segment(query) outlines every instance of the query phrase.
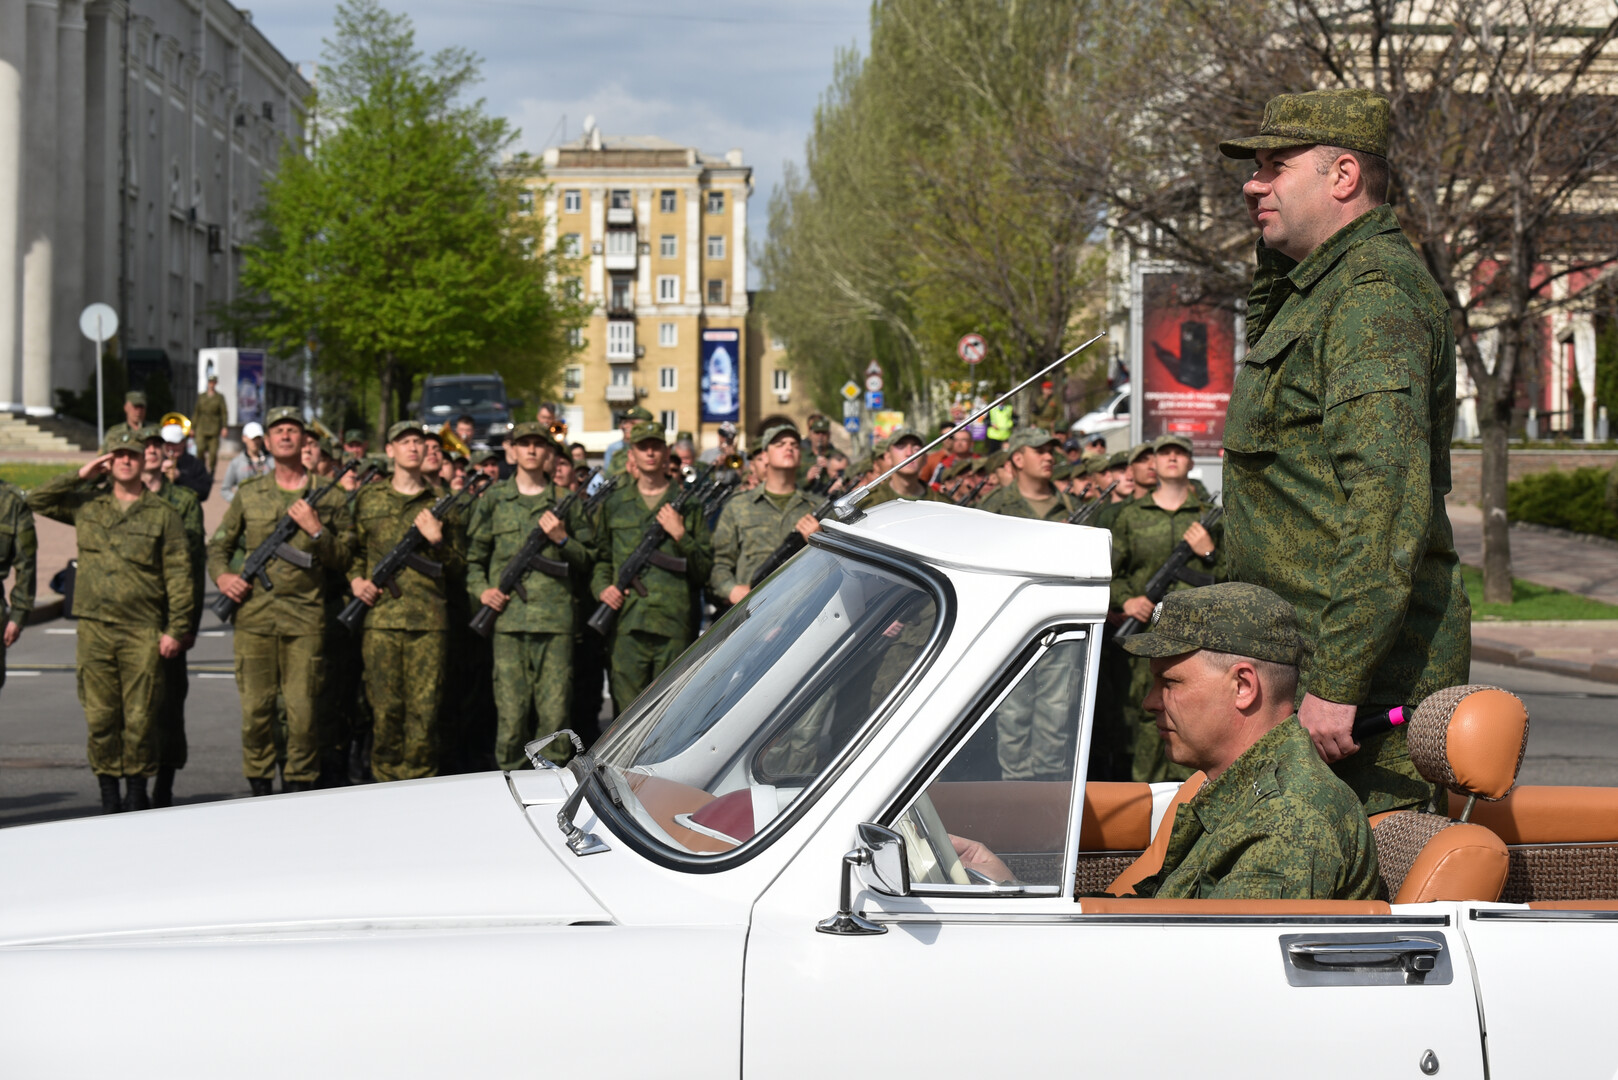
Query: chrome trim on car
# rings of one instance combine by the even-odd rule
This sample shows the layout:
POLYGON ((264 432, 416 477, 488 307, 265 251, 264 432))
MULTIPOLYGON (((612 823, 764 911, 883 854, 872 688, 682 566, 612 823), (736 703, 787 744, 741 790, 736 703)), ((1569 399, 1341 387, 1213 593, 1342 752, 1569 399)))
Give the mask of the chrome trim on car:
POLYGON ((1476 921, 1503 920, 1541 922, 1618 922, 1618 911, 1583 909, 1472 909, 1469 917, 1476 921))
POLYGON ((1308 914, 1286 915, 1208 915, 1096 913, 1087 914, 1025 913, 1008 910, 997 912, 891 912, 869 911, 865 913, 873 922, 899 924, 1119 925, 1329 926, 1334 925, 1375 926, 1425 926, 1446 927, 1450 925, 1449 916, 1350 915, 1308 914))

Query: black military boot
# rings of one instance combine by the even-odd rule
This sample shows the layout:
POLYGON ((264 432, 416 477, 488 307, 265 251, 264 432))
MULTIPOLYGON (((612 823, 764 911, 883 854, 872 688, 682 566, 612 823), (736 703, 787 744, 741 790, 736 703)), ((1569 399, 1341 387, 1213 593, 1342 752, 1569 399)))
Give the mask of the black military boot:
POLYGON ((99 775, 97 777, 99 783, 103 813, 109 814, 121 812, 123 808, 121 796, 119 778, 115 776, 99 775))
POLYGON ((155 808, 169 807, 173 805, 173 785, 175 774, 174 767, 160 767, 155 780, 151 798, 151 805, 155 808))
POLYGON ((273 794, 273 778, 248 777, 252 796, 267 796, 273 794))
POLYGON ((126 789, 123 807, 125 811, 137 811, 151 808, 151 803, 147 789, 147 781, 145 777, 127 777, 125 781, 126 789))
POLYGON ((314 782, 305 780, 285 780, 283 783, 283 793, 289 793, 313 790, 315 786, 314 782))

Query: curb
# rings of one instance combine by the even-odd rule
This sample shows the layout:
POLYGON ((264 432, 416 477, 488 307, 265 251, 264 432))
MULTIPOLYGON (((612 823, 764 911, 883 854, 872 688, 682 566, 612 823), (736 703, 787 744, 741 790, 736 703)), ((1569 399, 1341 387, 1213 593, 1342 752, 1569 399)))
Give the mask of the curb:
POLYGON ((1491 639, 1474 637, 1472 641, 1472 659, 1481 661, 1591 680, 1618 684, 1618 661, 1609 660, 1593 661, 1579 661, 1537 656, 1534 650, 1491 639))

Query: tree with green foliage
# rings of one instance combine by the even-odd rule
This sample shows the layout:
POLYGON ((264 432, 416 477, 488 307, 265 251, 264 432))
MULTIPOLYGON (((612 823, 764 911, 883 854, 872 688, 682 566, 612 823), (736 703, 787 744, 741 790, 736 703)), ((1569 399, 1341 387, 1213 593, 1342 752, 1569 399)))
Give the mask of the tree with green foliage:
POLYGON ((403 414, 418 375, 496 370, 513 389, 541 394, 554 386, 570 349, 566 331, 583 323, 584 313, 555 286, 556 252, 540 249, 541 221, 517 215, 518 175, 533 175, 533 169, 501 167, 500 157, 517 135, 503 120, 486 115, 482 100, 466 100, 479 77, 479 60, 457 47, 426 58, 415 47, 412 23, 371 0, 342 0, 336 11, 336 36, 326 43, 309 153, 287 146, 275 176, 267 181, 256 236, 244 249, 241 299, 231 318, 243 335, 290 353, 311 346, 322 380, 379 387, 375 418, 379 432, 403 414))

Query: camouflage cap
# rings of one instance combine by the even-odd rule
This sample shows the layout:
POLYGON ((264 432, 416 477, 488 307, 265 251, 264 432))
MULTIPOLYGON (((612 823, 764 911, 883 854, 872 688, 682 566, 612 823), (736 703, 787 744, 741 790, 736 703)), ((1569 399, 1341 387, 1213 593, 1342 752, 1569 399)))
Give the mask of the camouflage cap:
POLYGON ((967 459, 963 458, 948 466, 940 476, 945 480, 952 480, 971 469, 975 459, 967 459))
POLYGON ((297 406, 282 406, 271 409, 267 414, 264 421, 264 427, 266 431, 278 423, 287 422, 294 422, 302 428, 307 426, 301 411, 297 406))
POLYGON ((679 443, 694 443, 694 438, 693 432, 682 430, 677 432, 675 441, 679 443))
POLYGON ((1175 447, 1183 450, 1188 454, 1193 454, 1193 446, 1190 440, 1184 436, 1172 433, 1161 436, 1153 442, 1154 453, 1159 452, 1168 447, 1175 447))
POLYGON ((319 440, 319 447, 322 453, 333 461, 340 461, 343 456, 342 446, 333 435, 319 440))
POLYGON ((1060 442, 1047 429, 1026 426, 1014 429, 1004 448, 1008 454, 1024 448, 1060 447, 1060 442))
POLYGON ((1155 607, 1148 630, 1125 639, 1123 647, 1135 656, 1172 657, 1203 649, 1297 666, 1302 658, 1304 648, 1295 609, 1274 592, 1249 583, 1229 582, 1172 592, 1155 607))
POLYGON ((160 426, 155 424, 148 424, 134 430, 137 439, 143 443, 150 441, 162 441, 162 430, 160 426))
POLYGON ((783 434, 789 434, 801 441, 801 435, 795 426, 789 422, 773 425, 765 430, 760 437, 759 444, 761 448, 767 447, 783 434))
POLYGON ((420 421, 409 419, 396 422, 388 430, 386 442, 391 443, 408 434, 414 434, 425 437, 426 432, 420 421))
POLYGON ((875 449, 879 452, 888 452, 900 442, 907 439, 914 440, 920 445, 924 445, 925 441, 919 433, 907 425, 898 425, 890 431, 888 435, 877 443, 875 449))
POLYGON ((121 452, 128 452, 138 456, 144 456, 144 441, 139 433, 143 428, 134 431, 126 430, 114 434, 107 438, 101 448, 101 454, 107 454, 121 452))
POLYGON ((478 450, 472 452, 467 462, 470 466, 475 467, 481 466, 496 458, 492 450, 478 450))
POLYGON ((1318 145, 1333 146, 1384 157, 1387 153, 1390 118, 1389 100, 1367 89, 1334 89, 1276 96, 1267 103, 1259 135, 1223 141, 1219 145, 1220 152, 1231 158, 1253 158, 1258 150, 1318 145))
POLYGON ((345 431, 343 437, 344 444, 359 443, 363 443, 367 441, 367 436, 365 430, 356 428, 345 431))
POLYGON ((1068 480, 1077 473, 1082 476, 1084 472, 1082 464, 1071 463, 1065 460, 1060 460, 1053 465, 1051 480, 1068 480))
POLYGON ((1010 450, 1002 449, 994 453, 983 459, 984 463, 983 468, 986 471, 993 471, 998 469, 1007 463, 1010 457, 1010 450))
POLYGON ((144 407, 148 404, 146 396, 143 391, 136 390, 132 390, 125 393, 124 399, 125 403, 144 407))
POLYGON ((808 428, 811 432, 818 433, 829 433, 830 429, 830 423, 829 419, 823 416, 817 416, 809 421, 808 428))
POLYGON ((377 467, 380 475, 387 476, 393 471, 392 460, 384 454, 368 454, 363 457, 363 464, 368 467, 373 465, 377 467))
POLYGON ((1155 448, 1153 442, 1145 442, 1134 446, 1127 451, 1127 459, 1128 463, 1132 464, 1141 458, 1148 455, 1155 454, 1155 448))
POLYGON ((654 440, 667 444, 666 433, 662 425, 648 419, 637 421, 630 431, 627 441, 628 445, 636 445, 643 441, 654 440))
POLYGON ((1109 467, 1110 458, 1104 455, 1096 454, 1084 458, 1084 475, 1091 476, 1097 476, 1109 467))
POLYGON ((643 407, 635 406, 623 412, 620 416, 619 423, 632 422, 649 422, 653 420, 651 413, 643 407))
POLYGON ((525 421, 514 424, 509 433, 508 438, 513 445, 522 438, 539 438, 543 444, 558 452, 565 452, 563 447, 551 434, 548 425, 535 421, 525 421))
POLYGON ((1129 450, 1119 450, 1108 456, 1106 460, 1106 469, 1116 469, 1127 468, 1130 462, 1129 450))

